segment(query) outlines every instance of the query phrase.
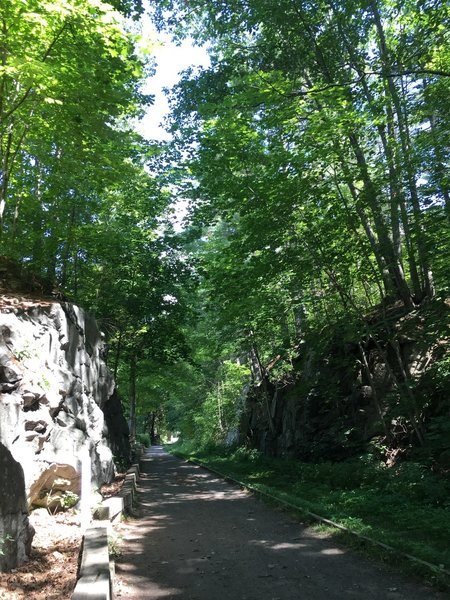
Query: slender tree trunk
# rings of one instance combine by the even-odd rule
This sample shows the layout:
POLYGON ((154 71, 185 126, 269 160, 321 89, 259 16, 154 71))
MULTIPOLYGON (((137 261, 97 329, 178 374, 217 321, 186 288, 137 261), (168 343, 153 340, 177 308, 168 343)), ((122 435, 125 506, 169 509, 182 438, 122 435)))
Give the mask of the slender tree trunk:
MULTIPOLYGON (((275 432, 275 428, 271 413, 269 393, 267 381, 267 373, 260 360, 259 354, 256 345, 253 340, 251 347, 251 353, 253 358, 252 362, 257 365, 257 369, 258 369, 261 380, 261 387, 263 394, 263 401, 265 409, 269 427, 270 432, 273 433, 275 432)), ((251 333, 251 334, 253 338, 253 334, 251 333)))
POLYGON ((429 119, 434 156, 433 167, 436 179, 444 201, 444 205, 447 218, 450 224, 450 191, 448 183, 447 184, 448 178, 447 171, 445 165, 445 158, 435 129, 437 129, 434 116, 432 114, 429 119))
POLYGON ((414 384, 409 371, 402 358, 400 350, 400 346, 397 338, 394 338, 391 342, 391 346, 394 350, 403 381, 404 395, 408 398, 410 405, 411 416, 412 423, 420 444, 424 445, 424 440, 422 420, 416 398, 412 390, 414 384))
POLYGON ((71 249, 73 232, 75 222, 76 210, 73 204, 70 211, 70 216, 64 249, 64 252, 62 253, 61 266, 61 286, 63 287, 66 285, 67 279, 69 259, 71 249))
POLYGON ((400 96, 391 72, 391 61, 377 0, 369 0, 377 32, 382 66, 382 71, 386 86, 389 92, 395 112, 403 158, 407 184, 414 216, 413 225, 421 268, 422 280, 418 286, 423 289, 415 290, 416 295, 422 296, 422 290, 429 297, 433 296, 433 285, 422 222, 422 216, 416 182, 416 176, 412 162, 412 153, 409 129, 407 120, 403 112, 400 96))
POLYGON ((412 299, 411 292, 407 284, 401 264, 396 255, 392 241, 389 237, 388 229, 383 217, 381 209, 377 197, 377 191, 370 177, 367 162, 356 135, 352 133, 348 136, 355 155, 364 187, 364 196, 371 211, 374 221, 377 233, 380 249, 392 279, 392 283, 399 296, 408 310, 414 310, 414 305, 412 299))
POLYGON ((11 155, 12 153, 12 124, 7 131, 5 147, 1 146, 0 150, 2 154, 1 158, 0 185, 0 236, 2 235, 4 226, 4 216, 9 184, 11 155))
POLYGON ((152 445, 156 444, 158 440, 157 441, 156 425, 157 413, 156 411, 152 411, 149 416, 149 421, 148 419, 149 426, 150 440, 152 445))
POLYGON ((44 245, 44 238, 43 233, 44 227, 42 203, 43 189, 42 189, 41 164, 39 160, 36 160, 35 169, 36 173, 34 191, 35 199, 37 208, 36 208, 33 226, 33 233, 34 237, 33 242, 33 263, 38 267, 40 272, 42 272, 45 260, 44 253, 46 249, 46 245, 44 245))
POLYGON ((130 410, 129 414, 130 418, 130 441, 133 445, 136 439, 136 390, 137 368, 137 358, 135 353, 133 353, 130 359, 129 368, 129 402, 130 410))
POLYGON ((74 271, 73 286, 73 292, 75 297, 77 297, 78 289, 78 250, 76 249, 74 253, 74 266, 73 273, 74 271))
POLYGON ((8 55, 8 47, 7 38, 8 30, 7 21, 5 17, 2 20, 2 39, 3 43, 0 49, 0 58, 2 69, 2 73, 0 85, 0 132, 4 131, 3 130, 4 124, 4 115, 6 104, 7 76, 5 72, 5 69, 7 65, 8 55))
POLYGON ((355 204, 355 210, 363 227, 375 258, 380 276, 382 280, 384 288, 384 297, 396 293, 394 287, 393 282, 390 276, 386 261, 381 250, 376 234, 373 229, 365 210, 361 203, 357 192, 351 179, 347 179, 347 185, 355 204))
POLYGON ((223 417, 222 404, 222 395, 221 382, 217 382, 217 395, 218 423, 219 431, 222 432, 224 431, 223 417))
POLYGON ((377 412, 385 434, 387 440, 390 445, 391 441, 391 433, 386 423, 383 413, 378 394, 369 364, 367 358, 365 351, 361 343, 359 341, 358 345, 362 361, 363 368, 368 380, 370 386, 372 391, 372 397, 376 407, 377 412))
POLYGON ((315 258, 315 263, 318 269, 323 271, 327 276, 331 284, 336 291, 341 301, 344 310, 347 310, 352 303, 352 300, 350 295, 343 285, 339 282, 339 278, 335 274, 331 266, 327 265, 327 261, 322 248, 320 240, 317 236, 313 235, 312 245, 306 242, 311 257, 315 258))
POLYGON ((11 236, 11 246, 13 254, 15 256, 18 227, 19 221, 19 215, 22 202, 23 198, 23 191, 17 195, 14 211, 13 222, 11 236))
MULTIPOLYGON (((341 199, 345 209, 349 226, 358 241, 362 256, 369 269, 372 272, 379 294, 381 300, 385 297, 384 292, 386 292, 386 284, 381 276, 383 272, 383 263, 377 259, 376 253, 374 252, 375 259, 378 267, 378 273, 369 254, 368 249, 364 243, 357 227, 357 219, 352 218, 352 214, 345 195, 341 189, 338 181, 334 182, 339 195, 341 199), (384 291, 381 283, 385 283, 384 291)), ((368 230, 366 234, 373 252, 376 245, 375 234, 371 231, 370 224, 367 223, 368 230)), ((362 278, 362 282, 365 292, 370 304, 373 304, 364 278, 362 278)), ((356 191, 353 185, 351 185, 352 196, 356 204, 358 200, 356 191)))
MULTIPOLYGON (((371 338, 374 342, 383 359, 385 365, 392 381, 398 392, 404 410, 415 432, 420 445, 424 445, 424 438, 422 429, 421 420, 413 394, 405 378, 404 374, 402 374, 403 381, 399 381, 394 369, 392 366, 387 353, 382 347, 375 335, 371 335, 371 338)), ((400 361, 394 344, 392 347, 396 353, 396 358, 401 370, 404 368, 400 361)))
POLYGON ((450 191, 448 186, 446 183, 446 170, 443 163, 439 157, 439 152, 438 154, 435 149, 436 157, 436 161, 434 166, 437 177, 438 182, 444 201, 445 212, 450 225, 450 191))
POLYGON ((114 358, 114 363, 113 372, 114 380, 117 380, 117 376, 119 363, 121 355, 122 346, 123 332, 124 331, 120 330, 119 335, 118 342, 117 340, 116 350, 114 358))

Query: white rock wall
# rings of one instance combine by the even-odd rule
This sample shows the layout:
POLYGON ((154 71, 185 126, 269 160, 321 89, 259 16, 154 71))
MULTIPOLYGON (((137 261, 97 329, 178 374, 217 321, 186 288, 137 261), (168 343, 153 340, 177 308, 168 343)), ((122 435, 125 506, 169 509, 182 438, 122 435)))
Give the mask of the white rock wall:
POLYGON ((111 480, 114 469, 111 452, 106 437, 107 433, 102 409, 113 393, 114 387, 113 378, 104 361, 105 344, 94 320, 81 309, 69 303, 27 299, 16 296, 3 296, 0 311, 0 440, 22 466, 30 504, 39 505, 46 491, 79 491, 80 459, 83 448, 88 448, 92 463, 92 478, 94 486, 111 480))

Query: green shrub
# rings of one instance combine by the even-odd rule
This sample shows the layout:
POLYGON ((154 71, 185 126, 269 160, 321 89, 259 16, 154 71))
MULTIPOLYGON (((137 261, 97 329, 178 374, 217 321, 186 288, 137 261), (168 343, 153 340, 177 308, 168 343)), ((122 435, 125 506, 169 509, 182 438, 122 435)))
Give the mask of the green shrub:
POLYGON ((146 448, 150 447, 151 443, 150 435, 147 433, 139 433, 137 434, 136 435, 136 439, 137 443, 142 445, 146 447, 146 448))
POLYGON ((257 450, 244 447, 245 446, 239 446, 233 453, 231 457, 234 460, 246 462, 255 462, 261 459, 262 457, 261 453, 257 450))

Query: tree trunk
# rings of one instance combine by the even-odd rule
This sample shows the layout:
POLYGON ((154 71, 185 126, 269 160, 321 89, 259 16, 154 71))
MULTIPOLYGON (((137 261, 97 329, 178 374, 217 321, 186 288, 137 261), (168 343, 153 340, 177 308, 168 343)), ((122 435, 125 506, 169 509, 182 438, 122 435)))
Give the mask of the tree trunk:
POLYGON ((148 421, 149 425, 149 429, 150 439, 152 445, 156 445, 158 443, 156 427, 157 413, 156 411, 152 411, 149 416, 149 420, 148 421))
POLYGON ((217 386, 217 399, 218 419, 218 423, 219 431, 223 433, 224 431, 223 415, 222 404, 222 383, 218 381, 217 386))
MULTIPOLYGON (((261 363, 258 351, 256 345, 254 341, 252 341, 251 349, 252 363, 254 365, 256 365, 259 375, 261 382, 261 387, 263 395, 263 401, 265 409, 269 427, 270 432, 274 434, 275 428, 271 413, 269 393, 267 382, 267 375, 266 370, 261 363)), ((251 332, 252 338, 254 334, 251 332)))
POLYGON ((123 333, 121 330, 119 333, 119 337, 117 342, 115 355, 114 358, 114 363, 113 372, 114 380, 117 380, 117 376, 119 363, 121 355, 122 343, 123 333))
POLYGON ((450 224, 450 190, 447 181, 447 171, 445 165, 445 158, 443 154, 440 142, 436 133, 436 125, 434 115, 431 115, 429 118, 431 137, 434 154, 433 167, 435 172, 436 180, 444 200, 444 206, 447 219, 450 224))
POLYGON ((403 269, 394 249, 393 242, 390 238, 387 226, 382 214, 380 205, 377 198, 377 191, 373 182, 370 176, 366 159, 360 145, 356 135, 353 133, 349 135, 350 143, 353 149, 364 187, 364 197, 370 209, 375 225, 380 250, 391 277, 393 287, 407 309, 412 311, 414 308, 411 292, 406 281, 403 269))
POLYGON ((76 213, 75 206, 76 205, 72 205, 70 213, 70 218, 68 226, 64 248, 61 259, 61 286, 65 288, 68 276, 68 269, 69 259, 72 243, 73 229, 74 231, 76 213))
POLYGON ((386 438, 387 442, 390 444, 392 440, 391 438, 391 434, 385 420, 375 384, 370 368, 365 351, 361 343, 359 341, 358 345, 362 361, 362 365, 366 374, 370 386, 372 391, 372 397, 374 401, 378 415, 382 425, 386 438))
POLYGON ((129 403, 130 431, 130 441, 132 445, 135 442, 136 436, 136 390, 137 368, 137 356, 133 353, 130 359, 129 368, 129 403))
POLYGON ((369 0, 378 36, 378 41, 383 75, 386 87, 388 91, 395 111, 406 179, 414 217, 413 226, 420 264, 422 278, 421 282, 416 281, 415 287, 420 287, 414 290, 419 299, 424 294, 429 297, 433 297, 433 286, 424 232, 422 225, 422 214, 417 190, 416 177, 412 161, 412 155, 410 135, 407 121, 402 108, 400 96, 391 72, 391 63, 389 50, 387 44, 377 0, 369 0))

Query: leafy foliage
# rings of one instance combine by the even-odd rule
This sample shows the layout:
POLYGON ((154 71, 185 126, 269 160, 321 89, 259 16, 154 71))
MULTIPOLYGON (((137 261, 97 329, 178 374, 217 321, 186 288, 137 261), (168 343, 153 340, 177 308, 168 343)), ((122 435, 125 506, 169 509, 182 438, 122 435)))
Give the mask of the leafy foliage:
MULTIPOLYGON (((238 359, 251 367, 253 386, 257 389, 269 432, 276 435, 272 407, 279 392, 298 378, 298 355, 305 347, 318 354, 343 335, 346 344, 362 343, 357 362, 364 381, 374 377, 369 347, 378 345, 394 388, 378 407, 380 424, 391 445, 396 438, 393 422, 397 419, 423 447, 429 418, 447 410, 430 406, 411 374, 405 357, 399 352, 397 324, 402 315, 419 311, 427 320, 425 304, 449 288, 449 195, 445 167, 448 163, 448 118, 441 106, 449 85, 447 25, 450 17, 447 7, 435 3, 385 2, 381 0, 299 3, 286 0, 275 5, 260 0, 212 2, 166 0, 154 4, 155 21, 178 37, 189 34, 210 47, 211 67, 199 71, 189 70, 172 92, 171 155, 177 166, 169 174, 171 185, 190 201, 189 227, 186 236, 200 285, 196 296, 190 299, 200 313, 192 341, 204 372, 219 372, 224 361, 238 359), (197 336, 206 327, 210 336, 197 336)), ((197 426, 189 432, 202 440, 205 419, 210 420, 211 442, 215 442, 214 386, 218 378, 209 375, 209 387, 199 376, 197 391, 204 400, 193 403, 197 426)), ((342 386, 323 390, 323 397, 345 408, 342 386)), ((341 433, 336 426, 322 450, 326 451, 341 433)))
POLYGON ((122 394, 130 394, 130 411, 135 404, 136 379, 140 374, 140 361, 150 356, 166 364, 184 352, 183 338, 179 331, 183 313, 180 291, 185 271, 171 226, 164 215, 170 196, 150 173, 149 164, 160 150, 134 133, 134 122, 152 102, 152 98, 142 93, 143 80, 152 72, 151 43, 136 21, 143 9, 140 0, 109 2, 93 0, 42 2, 27 0, 18 3, 6 0, 0 10, 0 252, 18 260, 31 271, 30 290, 64 296, 83 305, 95 314, 107 334, 112 367, 118 376, 122 394))

